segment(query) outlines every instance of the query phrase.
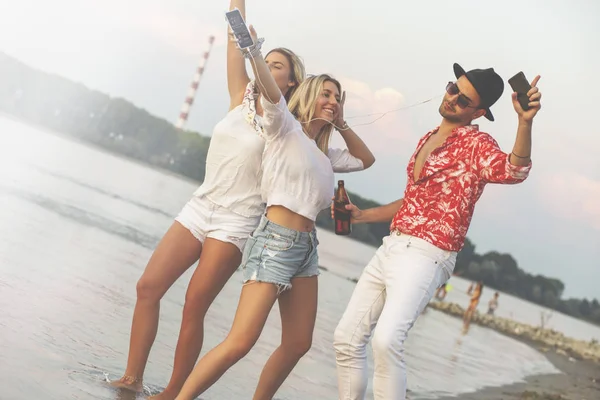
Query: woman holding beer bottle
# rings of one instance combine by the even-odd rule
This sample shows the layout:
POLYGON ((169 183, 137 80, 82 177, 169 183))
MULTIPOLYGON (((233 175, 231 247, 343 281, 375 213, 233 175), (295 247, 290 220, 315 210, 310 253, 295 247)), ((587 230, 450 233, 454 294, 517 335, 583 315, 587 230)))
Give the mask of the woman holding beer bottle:
POLYGON ((270 400, 299 360, 311 347, 317 308, 318 244, 315 227, 315 220, 318 213, 330 205, 334 186, 334 172, 361 171, 374 163, 374 156, 363 142, 344 122, 342 109, 344 101, 340 83, 328 75, 311 76, 302 82, 287 105, 260 52, 261 41, 257 41, 255 32, 251 29, 255 45, 244 53, 252 65, 262 95, 260 103, 264 110, 263 121, 266 143, 262 164, 262 196, 268 207, 258 226, 249 239, 242 257, 244 283, 233 325, 226 339, 201 359, 183 386, 177 400, 191 400, 208 389, 233 365, 248 353, 259 337, 275 300, 279 303, 282 327, 281 344, 270 357, 263 370, 253 398, 270 400), (341 133, 348 149, 329 149, 329 140, 334 127, 341 133))

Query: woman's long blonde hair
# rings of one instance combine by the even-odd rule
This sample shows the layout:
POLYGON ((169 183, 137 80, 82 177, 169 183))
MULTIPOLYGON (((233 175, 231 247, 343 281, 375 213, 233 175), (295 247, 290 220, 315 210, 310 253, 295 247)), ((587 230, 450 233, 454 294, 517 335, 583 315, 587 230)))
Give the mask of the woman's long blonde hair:
POLYGON ((269 54, 274 52, 279 53, 286 57, 290 65, 290 76, 289 78, 295 85, 290 87, 284 97, 287 103, 289 102, 291 97, 296 91, 300 85, 306 78, 306 74, 304 64, 300 57, 292 51, 286 48, 282 47, 278 47, 271 50, 266 54, 265 59, 267 58, 269 54))
MULTIPOLYGON (((342 93, 341 83, 329 75, 325 74, 320 74, 309 77, 301 83, 288 102, 288 107, 290 111, 305 128, 314 118, 316 101, 322 95, 323 89, 324 82, 331 82, 336 85, 340 93, 342 93)), ((326 154, 328 154, 329 144, 334 125, 330 123, 324 125, 315 138, 318 148, 326 154)))

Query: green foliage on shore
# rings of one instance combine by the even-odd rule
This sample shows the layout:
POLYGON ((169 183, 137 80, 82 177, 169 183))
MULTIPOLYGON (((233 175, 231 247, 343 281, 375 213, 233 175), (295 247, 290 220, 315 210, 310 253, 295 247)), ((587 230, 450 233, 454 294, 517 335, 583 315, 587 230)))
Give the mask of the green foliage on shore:
MULTIPOLYGON (((178 130, 168 121, 154 116, 123 99, 114 98, 63 78, 33 69, 11 57, 0 52, 0 111, 29 122, 105 149, 202 182, 205 171, 205 161, 210 139, 195 132, 178 130)), ((521 269, 511 255, 491 252, 482 255, 475 252, 475 246, 467 239, 464 249, 459 253, 455 272, 466 278, 483 281, 486 287, 497 289, 576 317, 600 324, 600 306, 597 300, 561 299, 565 285, 559 280, 538 275, 532 276, 521 269)), ((352 238, 377 247, 389 232, 389 223, 374 224, 353 226, 352 238)), ((348 194, 358 207, 364 209, 380 205, 353 192, 348 194)), ((317 219, 317 226, 333 231, 333 224, 327 210, 320 213, 317 219)))

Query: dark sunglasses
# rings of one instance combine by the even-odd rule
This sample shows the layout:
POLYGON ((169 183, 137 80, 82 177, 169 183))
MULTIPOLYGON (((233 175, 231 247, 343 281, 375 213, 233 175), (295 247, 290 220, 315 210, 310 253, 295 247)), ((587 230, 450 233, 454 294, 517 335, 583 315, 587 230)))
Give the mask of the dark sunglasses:
POLYGON ((468 107, 471 108, 478 108, 470 105, 471 101, 471 100, 467 98, 464 94, 461 93, 456 83, 454 82, 448 82, 447 87, 446 85, 446 90, 449 95, 453 96, 458 94, 459 95, 457 99, 456 104, 462 109, 464 109, 468 107))

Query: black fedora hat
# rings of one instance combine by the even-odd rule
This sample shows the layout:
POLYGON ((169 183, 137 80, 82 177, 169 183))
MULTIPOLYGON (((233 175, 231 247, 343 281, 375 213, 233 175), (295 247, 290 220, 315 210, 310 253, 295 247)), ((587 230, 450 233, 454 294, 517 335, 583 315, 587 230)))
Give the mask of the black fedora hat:
POLYGON ((474 69, 467 72, 458 64, 454 63, 453 67, 455 75, 457 79, 464 75, 473 86, 481 98, 480 107, 486 111, 485 116, 489 121, 494 121, 493 115, 491 112, 490 107, 499 99, 503 92, 504 87, 504 83, 501 77, 495 72, 493 68, 481 69, 474 69))

